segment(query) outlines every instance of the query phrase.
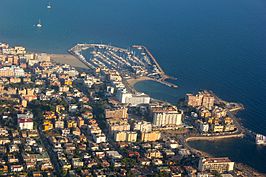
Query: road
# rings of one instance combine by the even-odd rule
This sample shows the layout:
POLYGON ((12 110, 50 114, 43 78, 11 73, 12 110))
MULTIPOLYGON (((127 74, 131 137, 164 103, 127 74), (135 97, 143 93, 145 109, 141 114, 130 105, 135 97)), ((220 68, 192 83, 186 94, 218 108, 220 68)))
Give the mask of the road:
POLYGON ((57 158, 57 154, 53 151, 53 149, 50 144, 48 140, 42 130, 41 125, 38 125, 38 130, 40 137, 40 138, 42 142, 45 147, 46 151, 47 151, 52 163, 54 167, 55 172, 57 176, 61 176, 62 175, 61 172, 61 167, 59 166, 59 162, 57 158))

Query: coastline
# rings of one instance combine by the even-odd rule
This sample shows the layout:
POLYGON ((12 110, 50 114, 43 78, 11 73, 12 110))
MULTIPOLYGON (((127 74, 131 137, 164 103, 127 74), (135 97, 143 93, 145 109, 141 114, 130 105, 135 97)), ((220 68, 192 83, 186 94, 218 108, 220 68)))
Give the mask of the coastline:
POLYGON ((51 60, 52 61, 53 61, 60 64, 67 64, 72 66, 78 69, 81 69, 86 70, 90 68, 87 66, 77 58, 74 56, 70 54, 47 54, 50 56, 51 60))
MULTIPOLYGON (((62 64, 68 64, 78 69, 83 69, 87 70, 90 68, 82 62, 79 58, 70 54, 49 54, 50 58, 51 56, 51 61, 62 64)), ((226 135, 208 136, 193 136, 187 137, 185 138, 185 142, 201 140, 203 141, 210 140, 210 141, 222 139, 235 138, 243 138, 245 135, 245 128, 241 126, 238 119, 237 121, 235 117, 234 121, 237 122, 238 126, 238 130, 233 134, 226 135)), ((137 92, 137 91, 134 86, 138 83, 144 81, 152 81, 157 82, 162 84, 164 84, 159 81, 161 80, 157 80, 150 77, 144 76, 140 76, 142 77, 125 79, 126 82, 132 91, 137 92)))
MULTIPOLYGON (((247 165, 240 162, 235 162, 235 169, 238 171, 247 173, 246 174, 246 176, 259 177, 265 177, 266 175, 266 174, 258 171, 250 166, 247 165)), ((185 139, 183 143, 184 143, 184 146, 190 150, 192 152, 200 156, 213 158, 214 156, 204 151, 196 149, 192 147, 188 144, 188 141, 208 141, 208 140, 202 139, 191 139, 189 140, 185 139)), ((213 140, 209 140, 210 141, 215 141, 213 140)), ((217 140, 219 140, 218 138, 217 140)), ((229 140, 229 137, 228 138, 229 140)))
POLYGON ((206 141, 211 141, 223 139, 239 138, 242 138, 246 135, 243 133, 239 133, 237 134, 226 135, 210 136, 194 136, 188 137, 184 140, 187 142, 192 141, 199 141, 197 140, 206 141))
MULTIPOLYGON (((221 139, 237 138, 241 138, 244 137, 244 133, 242 132, 237 134, 231 135, 218 136, 210 137, 198 137, 194 136, 188 137, 183 139, 183 145, 189 149, 194 153, 202 156, 209 157, 214 157, 214 156, 208 153, 194 148, 190 146, 189 146, 188 142, 191 141, 198 141, 196 140, 205 141, 212 141, 216 140, 218 141, 221 139)), ((88 70, 90 68, 84 64, 80 59, 70 54, 49 54, 50 58, 51 56, 51 61, 52 61, 63 64, 68 64, 78 69, 88 70)), ((265 176, 265 174, 258 171, 247 165, 242 163, 236 162, 235 164, 237 169, 240 171, 244 171, 252 176, 256 176, 261 177, 265 176)), ((142 77, 126 79, 125 80, 130 87, 135 91, 136 91, 134 87, 138 82, 150 80, 150 81, 154 81, 163 84, 160 80, 157 80, 146 76, 142 76, 142 77)))
POLYGON ((141 76, 143 77, 133 78, 127 79, 126 82, 133 88, 135 85, 136 84, 139 82, 151 80, 150 81, 158 82, 158 80, 145 76, 141 76))
POLYGON ((165 74, 163 79, 158 79, 160 80, 152 78, 151 77, 143 76, 136 78, 134 78, 126 79, 127 83, 132 87, 134 87, 136 83, 137 84, 138 82, 147 81, 152 81, 157 82, 161 84, 165 85, 169 87, 176 88, 178 88, 178 86, 169 82, 165 81, 167 79, 176 79, 167 75, 166 76, 165 74))
MULTIPOLYGON (((239 119, 231 112, 232 116, 233 114, 234 120, 237 123, 238 127, 237 131, 233 134, 226 135, 210 136, 195 136, 185 137, 181 138, 181 143, 192 152, 200 156, 207 157, 216 157, 204 151, 191 147, 188 143, 192 141, 217 141, 225 139, 235 139, 244 138, 247 134, 246 128, 242 126, 239 119)), ((266 174, 258 171, 250 166, 240 162, 235 162, 235 169, 241 174, 243 171, 246 176, 262 177, 266 176, 266 174)), ((129 86, 134 90, 136 90, 134 86, 139 82, 147 80, 156 81, 154 82, 159 81, 148 77, 147 77, 142 77, 138 78, 131 78, 126 80, 129 86)))

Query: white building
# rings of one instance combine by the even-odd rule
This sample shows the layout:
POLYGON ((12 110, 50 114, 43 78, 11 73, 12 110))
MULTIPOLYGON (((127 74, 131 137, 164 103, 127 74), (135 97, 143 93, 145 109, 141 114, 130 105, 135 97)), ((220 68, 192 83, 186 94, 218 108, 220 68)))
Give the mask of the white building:
POLYGON ((33 128, 33 124, 34 126, 33 121, 33 114, 29 113, 25 114, 17 114, 17 118, 18 124, 20 129, 27 129, 32 130, 33 128))
POLYGON ((64 126, 64 121, 60 120, 56 120, 58 121, 55 121, 55 128, 62 128, 63 130, 64 126))
POLYGON ((32 130, 33 128, 33 124, 34 126, 33 121, 33 119, 31 118, 18 118, 18 123, 19 127, 21 130, 25 129, 32 130))
POLYGON ((202 121, 200 124, 200 128, 201 132, 208 132, 209 130, 209 124, 206 122, 203 123, 202 121))
POLYGON ((100 79, 93 76, 90 76, 88 74, 84 80, 84 84, 89 88, 90 88, 95 84, 99 84, 101 82, 100 79))
POLYGON ((106 151, 106 156, 111 157, 115 159, 121 159, 124 157, 116 151, 106 151))
POLYGON ((129 99, 128 102, 130 104, 133 106, 135 106, 141 104, 149 104, 150 102, 150 97, 147 95, 143 93, 139 94, 138 94, 131 96, 133 97, 129 99))
POLYGON ((15 77, 24 77, 25 75, 24 69, 23 69, 19 67, 15 67, 14 69, 15 77))
POLYGON ((138 121, 140 122, 136 122, 134 125, 134 130, 137 131, 144 132, 148 132, 152 131, 152 124, 150 122, 144 121, 138 121))
POLYGON ((3 77, 24 77, 25 75, 24 69, 19 67, 13 66, 9 67, 6 67, 0 68, 0 76, 3 77))
POLYGON ((126 89, 122 89, 124 90, 118 90, 117 95, 117 97, 121 103, 127 103, 130 98, 132 98, 132 93, 127 92, 126 89))
POLYGON ((114 87, 109 85, 110 86, 107 86, 106 90, 108 94, 112 95, 113 93, 114 95, 115 89, 114 87))
POLYGON ((141 104, 149 104, 150 102, 150 97, 147 95, 143 93, 135 94, 130 93, 128 92, 124 89, 125 90, 118 90, 118 92, 117 96, 120 102, 122 103, 129 104, 133 106, 135 106, 141 104))
POLYGON ((170 140, 166 142, 167 146, 171 148, 172 149, 176 149, 180 146, 177 141, 173 140, 170 140))
POLYGON ((93 139, 95 142, 96 143, 105 143, 106 142, 106 138, 105 134, 101 133, 102 134, 92 134, 93 139))

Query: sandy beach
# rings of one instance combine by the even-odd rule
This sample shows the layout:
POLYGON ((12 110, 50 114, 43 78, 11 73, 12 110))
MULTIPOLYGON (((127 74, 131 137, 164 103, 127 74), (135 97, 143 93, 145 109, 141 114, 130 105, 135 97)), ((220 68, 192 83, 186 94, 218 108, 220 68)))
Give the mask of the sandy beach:
POLYGON ((67 64, 77 68, 78 69, 84 69, 82 70, 90 69, 88 67, 77 58, 72 55, 68 54, 50 54, 51 60, 57 63, 63 64, 67 64))
POLYGON ((142 77, 135 78, 131 78, 126 80, 128 84, 132 87, 134 87, 135 84, 142 81, 149 80, 156 81, 156 80, 146 76, 142 76, 142 77))

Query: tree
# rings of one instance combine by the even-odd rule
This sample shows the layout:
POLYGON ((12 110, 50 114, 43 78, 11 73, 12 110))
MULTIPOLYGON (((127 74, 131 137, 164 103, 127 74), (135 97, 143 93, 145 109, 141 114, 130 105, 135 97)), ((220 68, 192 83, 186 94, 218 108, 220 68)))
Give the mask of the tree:
POLYGON ((122 158, 122 162, 121 160, 122 164, 124 164, 126 167, 127 168, 129 169, 135 166, 136 164, 136 160, 131 158, 124 158, 123 160, 122 158))

